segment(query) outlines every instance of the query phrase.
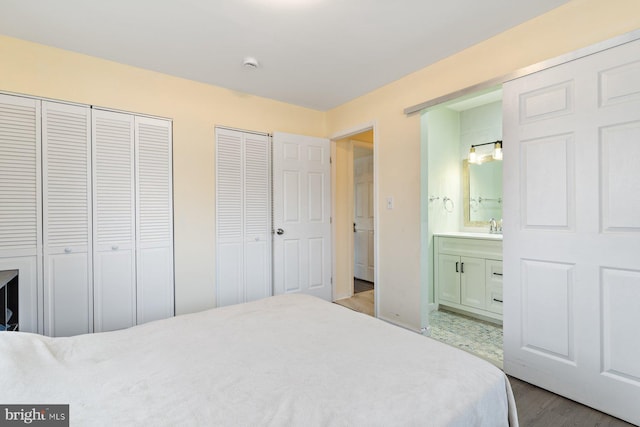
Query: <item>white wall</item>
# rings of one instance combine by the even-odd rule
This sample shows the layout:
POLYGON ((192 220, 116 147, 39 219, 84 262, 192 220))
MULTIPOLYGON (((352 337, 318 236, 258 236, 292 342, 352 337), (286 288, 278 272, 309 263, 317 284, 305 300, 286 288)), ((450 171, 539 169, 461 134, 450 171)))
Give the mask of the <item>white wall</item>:
MULTIPOLYGON (((426 258, 421 260, 422 285, 426 286, 429 304, 434 301, 433 288, 433 233, 438 232, 457 231, 461 220, 461 161, 459 157, 460 149, 460 113, 443 107, 424 113, 421 117, 422 139, 421 144, 423 171, 421 186, 428 189, 422 196, 421 205, 421 212, 423 226, 422 233, 423 247, 427 247, 426 258), (452 200, 445 205, 444 200, 445 196, 452 200), (429 197, 439 197, 435 200, 429 201, 429 197)), ((422 316, 426 315, 427 298, 423 298, 422 316)))

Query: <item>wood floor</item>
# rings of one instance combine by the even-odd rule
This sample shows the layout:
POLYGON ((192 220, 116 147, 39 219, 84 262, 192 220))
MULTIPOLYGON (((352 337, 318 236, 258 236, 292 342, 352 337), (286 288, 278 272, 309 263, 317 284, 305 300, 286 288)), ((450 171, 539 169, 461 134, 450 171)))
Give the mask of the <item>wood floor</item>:
MULTIPOLYGON (((625 427, 633 425, 568 399, 512 377, 509 377, 516 402, 520 427, 625 427)), ((354 294, 354 297, 336 301, 336 303, 360 312, 373 316, 374 308, 373 290, 354 294)))
POLYGON ((622 427, 633 425, 545 390, 509 376, 515 398, 520 427, 622 427))

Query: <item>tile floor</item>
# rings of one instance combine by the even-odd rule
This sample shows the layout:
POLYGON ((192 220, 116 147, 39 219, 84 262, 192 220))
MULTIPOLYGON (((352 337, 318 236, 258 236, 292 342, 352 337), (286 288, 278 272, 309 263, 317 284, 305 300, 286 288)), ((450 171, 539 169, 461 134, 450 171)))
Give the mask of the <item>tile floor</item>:
POLYGON ((449 311, 443 309, 429 313, 429 325, 432 338, 474 354, 492 363, 502 369, 503 365, 503 335, 502 326, 489 322, 473 318, 449 311))

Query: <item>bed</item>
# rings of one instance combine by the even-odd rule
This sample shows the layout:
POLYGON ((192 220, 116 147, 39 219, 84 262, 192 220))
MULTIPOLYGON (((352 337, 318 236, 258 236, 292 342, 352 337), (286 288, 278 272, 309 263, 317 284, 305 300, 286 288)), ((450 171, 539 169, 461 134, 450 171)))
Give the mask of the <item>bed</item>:
POLYGON ((259 301, 179 316, 118 331, 63 338, 50 338, 30 333, 10 332, 0 333, 0 404, 69 404, 71 425, 240 426, 517 426, 516 409, 508 380, 502 371, 477 357, 418 334, 310 296, 296 294, 271 297, 259 301))

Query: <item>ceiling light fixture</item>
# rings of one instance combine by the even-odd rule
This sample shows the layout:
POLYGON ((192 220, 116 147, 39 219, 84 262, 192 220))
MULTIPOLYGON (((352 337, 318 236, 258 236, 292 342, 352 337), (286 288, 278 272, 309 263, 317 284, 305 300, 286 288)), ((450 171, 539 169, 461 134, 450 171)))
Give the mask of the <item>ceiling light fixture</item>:
POLYGON ((246 57, 243 62, 243 66, 248 69, 257 69, 259 66, 258 60, 252 57, 246 57))

